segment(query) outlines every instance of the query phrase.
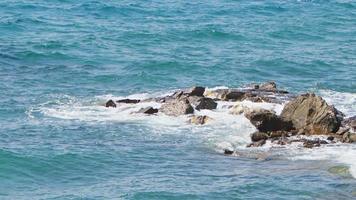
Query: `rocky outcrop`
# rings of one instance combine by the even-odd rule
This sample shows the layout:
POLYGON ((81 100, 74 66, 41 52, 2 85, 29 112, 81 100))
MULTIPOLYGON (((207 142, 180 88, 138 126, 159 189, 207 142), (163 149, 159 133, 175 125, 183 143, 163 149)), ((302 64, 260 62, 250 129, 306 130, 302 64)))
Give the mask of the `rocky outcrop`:
POLYGON ((212 120, 213 119, 209 117, 204 115, 205 116, 192 116, 189 121, 190 123, 198 125, 202 125, 207 123, 208 122, 212 120))
POLYGON ((151 114, 153 114, 158 113, 158 109, 156 109, 150 106, 151 107, 141 108, 138 112, 138 113, 151 114))
POLYGON ((115 102, 119 103, 134 104, 138 103, 141 101, 138 99, 122 99, 115 102))
POLYGON ((278 131, 282 130, 285 131, 289 131, 293 129, 293 125, 291 121, 289 120, 285 120, 278 116, 274 113, 271 111, 263 109, 256 109, 258 110, 253 110, 246 113, 245 112, 245 117, 250 120, 250 121, 259 131, 263 132, 278 131))
POLYGON ((116 105, 114 101, 112 100, 110 100, 106 102, 105 107, 116 107, 116 105))
POLYGON ((205 109, 207 109, 212 110, 217 108, 217 104, 214 100, 210 98, 207 98, 203 97, 205 98, 200 98, 197 103, 198 103, 195 108, 198 110, 205 109))
POLYGON ((339 129, 341 122, 342 117, 338 111, 333 107, 328 105, 322 98, 313 94, 305 94, 299 96, 295 99, 286 104, 281 114, 282 119, 288 121, 292 121, 295 128, 298 129, 303 129, 306 134, 326 134, 335 133, 339 129))
POLYGON ((182 98, 184 99, 177 99, 164 103, 159 110, 160 111, 167 115, 173 116, 177 116, 181 115, 190 114, 194 113, 194 110, 189 101, 187 98, 182 98))

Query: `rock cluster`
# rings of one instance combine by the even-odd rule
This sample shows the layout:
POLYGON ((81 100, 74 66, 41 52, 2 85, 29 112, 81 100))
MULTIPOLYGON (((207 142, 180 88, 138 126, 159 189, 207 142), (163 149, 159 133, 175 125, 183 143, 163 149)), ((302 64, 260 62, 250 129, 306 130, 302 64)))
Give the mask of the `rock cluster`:
MULTIPOLYGON (((114 108, 123 104, 135 104, 153 101, 161 104, 160 108, 149 107, 140 109, 137 113, 150 114, 161 113, 171 116, 189 115, 189 123, 198 125, 202 125, 207 123, 213 119, 205 115, 194 115, 195 112, 206 109, 213 110, 217 108, 217 101, 229 101, 240 102, 246 100, 254 102, 262 102, 279 103, 288 102, 284 107, 280 115, 270 110, 260 109, 252 109, 241 104, 237 104, 230 109, 230 114, 238 115, 242 114, 256 127, 257 131, 251 134, 251 143, 247 147, 258 147, 264 145, 268 139, 273 143, 281 145, 285 145, 295 142, 301 142, 305 148, 311 148, 338 141, 351 143, 356 141, 356 116, 350 118, 344 119, 344 115, 334 107, 328 104, 325 100, 313 93, 309 93, 296 96, 283 90, 279 90, 275 82, 269 82, 260 84, 253 84, 247 88, 206 90, 204 87, 199 86, 184 90, 177 91, 168 96, 141 100, 137 99, 123 99, 115 101, 111 100, 107 101, 105 106, 114 108), (297 139, 290 136, 299 136, 302 135, 328 135, 328 140, 315 139, 311 140, 301 138, 297 139)), ((229 150, 224 154, 230 154, 234 153, 229 150)))

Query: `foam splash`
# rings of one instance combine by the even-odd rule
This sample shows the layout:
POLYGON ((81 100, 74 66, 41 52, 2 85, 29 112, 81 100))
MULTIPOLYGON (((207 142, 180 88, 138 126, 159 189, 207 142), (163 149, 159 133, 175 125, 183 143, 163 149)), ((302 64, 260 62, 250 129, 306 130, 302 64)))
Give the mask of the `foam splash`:
MULTIPOLYGON (((250 136, 256 129, 242 114, 238 115, 230 114, 230 108, 237 103, 233 102, 217 101, 218 105, 216 110, 207 110, 195 111, 195 115, 207 115, 215 120, 203 126, 188 124, 189 116, 171 117, 160 113, 150 116, 143 114, 138 114, 137 110, 150 106, 158 108, 162 105, 156 102, 144 102, 137 104, 121 104, 116 108, 107 108, 103 106, 108 99, 116 100, 125 98, 138 99, 145 99, 155 97, 162 97, 174 93, 172 91, 149 94, 147 93, 135 94, 128 96, 117 96, 111 95, 97 96, 86 101, 68 96, 63 96, 51 101, 29 109, 27 113, 32 119, 38 114, 54 118, 92 122, 104 122, 108 121, 115 122, 141 123, 152 128, 152 132, 161 134, 161 129, 171 129, 170 134, 180 134, 187 130, 192 134, 202 140, 216 151, 221 153, 225 149, 235 150, 247 152, 257 150, 273 153, 276 149, 280 148, 269 142, 262 147, 251 149, 245 147, 250 141, 250 136)), ((294 143, 285 147, 287 151, 283 151, 284 159, 301 160, 330 160, 348 165, 352 176, 356 178, 356 146, 352 144, 343 144, 329 145, 318 148, 310 149, 301 148, 302 144, 294 143)), ((348 116, 356 115, 356 94, 352 93, 344 93, 327 90, 322 90, 318 92, 329 103, 334 105, 348 116)), ((239 104, 249 108, 260 108, 272 110, 280 114, 284 106, 283 104, 265 103, 256 103, 248 101, 239 102, 239 104)), ((208 89, 206 90, 226 89, 227 87, 222 86, 208 89)), ((276 155, 282 153, 277 151, 276 155)))

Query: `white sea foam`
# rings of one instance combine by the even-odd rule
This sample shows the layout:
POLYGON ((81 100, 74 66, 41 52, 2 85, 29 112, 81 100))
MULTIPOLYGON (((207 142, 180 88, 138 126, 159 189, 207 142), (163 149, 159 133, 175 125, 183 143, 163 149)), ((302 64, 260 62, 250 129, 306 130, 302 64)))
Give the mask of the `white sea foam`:
MULTIPOLYGON (((116 100, 126 98, 139 99, 143 99, 172 94, 172 91, 150 94, 146 93, 127 96, 117 96, 111 95, 97 96, 88 101, 79 100, 73 97, 65 96, 29 109, 27 113, 29 117, 34 118, 34 113, 40 113, 45 116, 63 119, 96 122, 103 122, 107 121, 118 122, 142 123, 151 127, 154 133, 161 133, 162 128, 173 130, 168 132, 173 134, 182 133, 182 130, 190 130, 191 134, 198 137, 217 151, 221 152, 225 149, 231 149, 246 151, 254 151, 245 147, 250 141, 249 135, 257 129, 245 118, 243 114, 237 115, 230 114, 231 107, 237 103, 232 102, 218 101, 218 106, 216 110, 207 110, 195 111, 195 115, 206 115, 214 119, 207 124, 202 126, 192 125, 187 122, 190 116, 171 117, 160 113, 151 116, 135 113, 140 109, 149 106, 159 108, 162 104, 155 102, 145 102, 137 104, 119 104, 117 108, 107 108, 102 105, 109 99, 116 100)), ((351 173, 356 178, 356 146, 351 144, 339 144, 323 146, 319 148, 309 149, 302 148, 302 143, 294 143, 283 148, 287 149, 287 151, 282 151, 286 154, 285 159, 304 160, 331 160, 348 165, 351 173)), ((322 90, 318 92, 327 102, 334 105, 348 116, 356 115, 356 94, 352 93, 344 93, 326 90, 322 90)), ((284 105, 271 103, 256 103, 248 101, 243 101, 238 103, 249 108, 261 108, 273 110, 280 115, 284 105)), ((271 149, 281 148, 267 141, 267 144, 258 149, 262 151, 271 152, 271 149)), ((228 88, 223 86, 209 89, 209 90, 222 89, 228 88)))

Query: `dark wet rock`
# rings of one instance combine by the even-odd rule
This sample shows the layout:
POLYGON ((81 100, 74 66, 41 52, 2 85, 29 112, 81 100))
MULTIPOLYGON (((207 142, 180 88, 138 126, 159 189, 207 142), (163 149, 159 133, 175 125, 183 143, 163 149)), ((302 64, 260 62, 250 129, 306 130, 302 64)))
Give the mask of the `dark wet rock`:
POLYGON ((198 125, 202 125, 207 123, 207 122, 212 120, 213 119, 209 117, 204 115, 205 116, 198 115, 200 116, 192 116, 189 121, 190 123, 198 125))
POLYGON ((328 135, 327 140, 332 141, 335 139, 334 136, 329 136, 328 135))
POLYGON ((308 148, 318 147, 322 145, 323 144, 328 144, 328 142, 324 140, 321 140, 317 138, 318 139, 310 140, 304 140, 303 145, 303 147, 308 148))
POLYGON ((136 99, 122 99, 115 102, 120 103, 124 103, 131 104, 135 104, 140 102, 140 100, 136 99))
POLYGON ((342 116, 340 116, 340 112, 336 110, 333 106, 329 106, 322 98, 313 94, 308 93, 300 96, 286 104, 282 112, 281 117, 286 120, 292 120, 293 124, 296 129, 304 129, 307 134, 324 134, 335 133, 339 129, 341 122, 342 116))
POLYGON ((247 147, 259 147, 263 146, 266 142, 266 140, 258 140, 260 141, 253 142, 247 145, 247 147))
POLYGON ((234 151, 229 149, 224 149, 224 154, 226 155, 230 155, 234 153, 234 151))
POLYGON ((106 102, 105 107, 116 107, 116 105, 114 101, 112 100, 110 100, 106 102))
POLYGON ((152 107, 145 107, 147 108, 142 108, 137 112, 139 113, 150 114, 154 114, 158 112, 158 109, 156 109, 152 107))
POLYGON ((276 131, 280 130, 289 131, 293 129, 292 121, 288 121, 281 118, 271 111, 263 109, 258 109, 260 110, 253 110, 245 113, 245 117, 250 120, 250 121, 259 131, 263 132, 276 131))
POLYGON ((259 131, 252 133, 250 136, 252 141, 255 142, 262 140, 267 140, 268 138, 268 137, 267 133, 261 132, 257 132, 259 131))
POLYGON ((196 107, 197 110, 205 109, 209 109, 210 110, 215 109, 217 108, 217 104, 213 99, 209 98, 202 98, 198 100, 198 103, 196 107))
POLYGON ((200 97, 204 96, 205 89, 206 88, 197 86, 192 88, 186 93, 190 96, 202 96, 200 97))
POLYGON ((237 91, 231 90, 227 92, 223 98, 223 100, 228 101, 232 100, 235 101, 240 101, 244 100, 246 96, 245 97, 246 93, 245 92, 239 91, 237 91))
POLYGON ((194 111, 193 107, 191 105, 188 100, 189 99, 183 98, 185 99, 178 99, 166 102, 161 106, 160 111, 166 114, 167 115, 176 116, 188 114, 192 114, 194 111))

